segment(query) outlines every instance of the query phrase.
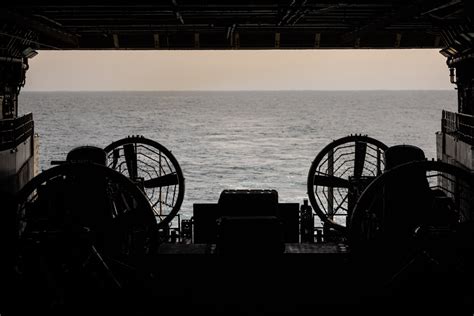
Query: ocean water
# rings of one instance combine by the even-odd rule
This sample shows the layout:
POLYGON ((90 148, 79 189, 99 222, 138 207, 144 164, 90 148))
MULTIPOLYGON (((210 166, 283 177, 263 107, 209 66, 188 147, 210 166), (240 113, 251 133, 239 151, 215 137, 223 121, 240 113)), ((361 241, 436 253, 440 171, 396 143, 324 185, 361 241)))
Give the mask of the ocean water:
POLYGON ((436 157, 435 132, 440 130, 441 109, 456 110, 456 91, 327 91, 203 92, 21 92, 20 97, 20 113, 33 112, 36 132, 40 135, 40 163, 43 170, 51 167, 50 160, 64 160, 68 151, 79 145, 93 145, 104 147, 114 141, 129 135, 142 135, 157 141, 169 149, 178 160, 186 179, 186 191, 181 213, 185 219, 192 215, 192 204, 202 202, 216 202, 222 189, 253 188, 278 190, 280 202, 302 202, 306 197, 306 179, 312 161, 320 150, 333 140, 351 134, 365 134, 378 139, 388 145, 409 144, 421 147, 429 158, 436 157))

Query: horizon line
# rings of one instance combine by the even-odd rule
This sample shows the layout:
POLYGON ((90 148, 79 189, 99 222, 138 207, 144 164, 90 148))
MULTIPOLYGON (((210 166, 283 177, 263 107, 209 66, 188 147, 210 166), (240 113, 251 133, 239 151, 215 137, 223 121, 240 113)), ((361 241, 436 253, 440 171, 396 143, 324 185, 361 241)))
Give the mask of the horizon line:
POLYGON ((379 91, 455 91, 454 87, 453 89, 234 89, 228 90, 224 89, 208 90, 195 90, 191 89, 187 90, 183 90, 179 89, 175 90, 23 90, 20 92, 32 92, 36 93, 45 92, 356 92, 379 91))

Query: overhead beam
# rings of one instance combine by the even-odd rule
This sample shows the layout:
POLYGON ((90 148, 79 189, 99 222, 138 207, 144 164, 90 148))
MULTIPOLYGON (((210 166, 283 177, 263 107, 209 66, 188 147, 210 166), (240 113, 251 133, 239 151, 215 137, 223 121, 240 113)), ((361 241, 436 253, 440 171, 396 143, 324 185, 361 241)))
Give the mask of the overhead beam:
POLYGON ((382 16, 383 17, 373 19, 369 19, 369 22, 359 27, 355 30, 345 33, 342 37, 342 42, 347 43, 354 42, 358 38, 364 35, 375 31, 379 31, 392 24, 397 21, 399 21, 401 17, 409 16, 413 16, 419 9, 419 4, 411 4, 406 6, 402 7, 398 10, 382 16))
POLYGON ((184 20, 179 10, 178 4, 176 0, 172 0, 173 11, 177 20, 182 24, 184 24, 184 20))
MULTIPOLYGON (((169 0, 157 5, 96 5, 72 6, 61 4, 45 6, 8 4, 7 9, 33 22, 0 11, 0 26, 5 25, 2 37, 8 36, 22 40, 29 39, 15 31, 28 31, 32 33, 31 39, 41 43, 36 47, 44 49, 49 44, 51 49, 108 49, 116 47, 120 49, 229 49, 239 47, 243 49, 259 48, 263 49, 352 48, 357 47, 388 48, 435 47, 443 44, 445 38, 453 43, 472 42, 472 28, 461 31, 455 39, 448 28, 443 37, 437 37, 445 25, 456 25, 465 20, 465 16, 454 14, 445 19, 447 23, 441 23, 435 18, 431 18, 430 13, 442 16, 450 10, 441 4, 450 4, 453 9, 459 5, 459 0, 422 0, 397 2, 385 0, 383 5, 372 1, 352 1, 341 3, 332 0, 327 2, 296 0, 284 0, 259 4, 253 1, 242 4, 217 4, 213 2, 169 0), (242 35, 242 46, 235 41, 242 35), (112 35, 117 33, 115 42, 112 35), (51 36, 45 36, 49 31, 51 36), (345 35, 345 41, 340 40, 345 35), (39 28, 41 32, 33 30, 39 28)), ((468 5, 473 0, 461 0, 468 5)))
POLYGON ((78 46, 79 40, 77 36, 57 27, 49 26, 34 19, 26 17, 10 10, 3 8, 0 11, 0 20, 8 23, 12 23, 16 25, 25 29, 33 31, 41 35, 43 35, 51 39, 57 40, 66 44, 76 47, 78 46))
POLYGON ((277 23, 278 26, 286 25, 291 23, 293 19, 295 22, 300 19, 302 15, 304 15, 305 8, 304 7, 307 1, 308 0, 292 0, 289 6, 284 14, 277 23))
POLYGON ((295 25, 300 19, 309 13, 309 17, 313 17, 325 14, 334 9, 336 9, 349 6, 348 4, 344 4, 340 3, 342 4, 331 5, 321 8, 317 10, 313 10, 307 9, 302 12, 296 19, 295 18, 291 24, 291 25, 295 25))
MULTIPOLYGON (((374 17, 374 19, 367 19, 369 22, 343 35, 341 39, 343 43, 348 43, 353 42, 356 38, 372 32, 383 31, 387 27, 395 23, 407 18, 416 20, 417 18, 422 17, 423 14, 427 14, 433 10, 438 10, 442 7, 439 7, 423 12, 429 5, 433 6, 433 2, 426 0, 420 0, 403 6, 394 12, 390 12, 386 14, 379 17, 374 17)), ((457 3, 458 0, 453 0, 452 4, 457 3)))
POLYGON ((308 1, 303 1, 299 3, 293 0, 286 12, 277 24, 278 26, 287 25, 291 25, 291 26, 295 25, 298 21, 304 17, 309 14, 310 17, 312 17, 324 14, 334 9, 342 8, 350 5, 341 3, 333 5, 328 5, 328 6, 317 9, 312 8, 306 5, 308 1))
POLYGON ((448 3, 434 8, 422 13, 421 15, 428 15, 432 17, 437 19, 441 19, 446 18, 454 14, 458 13, 464 9, 463 1, 461 0, 454 0, 448 3))

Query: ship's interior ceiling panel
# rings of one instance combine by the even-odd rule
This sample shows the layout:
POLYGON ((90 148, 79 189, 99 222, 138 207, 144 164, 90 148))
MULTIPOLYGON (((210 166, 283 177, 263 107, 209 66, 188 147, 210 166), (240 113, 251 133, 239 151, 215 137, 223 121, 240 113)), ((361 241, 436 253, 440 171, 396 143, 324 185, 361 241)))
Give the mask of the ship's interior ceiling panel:
POLYGON ((67 4, 63 2, 39 1, 35 4, 23 5, 17 2, 3 5, 0 11, 0 40, 7 45, 12 39, 32 43, 33 49, 156 49, 293 49, 374 48, 444 48, 450 32, 464 35, 471 42, 474 36, 472 28, 472 0, 370 1, 313 1, 305 0, 265 1, 197 1, 173 0, 150 3, 137 1, 110 3, 87 3, 67 4))

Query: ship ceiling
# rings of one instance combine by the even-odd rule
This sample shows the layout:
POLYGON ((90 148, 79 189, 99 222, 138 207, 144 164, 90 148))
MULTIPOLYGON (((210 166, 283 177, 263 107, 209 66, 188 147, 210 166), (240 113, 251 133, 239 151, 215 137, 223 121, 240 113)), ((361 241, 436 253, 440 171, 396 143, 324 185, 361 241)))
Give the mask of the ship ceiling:
POLYGON ((0 16, 2 44, 17 37, 30 40, 34 49, 68 49, 72 50, 89 49, 282 49, 341 48, 443 48, 454 31, 456 38, 461 30, 470 41, 474 36, 472 25, 472 3, 463 0, 375 1, 317 1, 299 0, 277 1, 238 1, 228 2, 171 0, 152 4, 141 2, 125 4, 70 4, 47 2, 31 5, 11 4, 2 8, 0 16), (25 38, 20 33, 29 33, 31 37, 25 38))

